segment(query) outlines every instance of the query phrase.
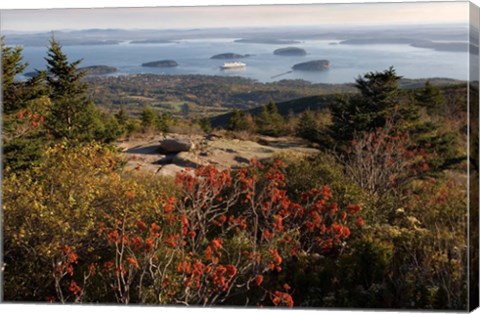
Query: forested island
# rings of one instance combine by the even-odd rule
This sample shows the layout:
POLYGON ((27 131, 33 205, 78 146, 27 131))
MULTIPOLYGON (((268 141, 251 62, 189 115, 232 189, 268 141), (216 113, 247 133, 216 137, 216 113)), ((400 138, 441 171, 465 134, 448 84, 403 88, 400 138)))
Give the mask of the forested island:
POLYGON ((312 60, 314 61, 302 62, 304 63, 295 64, 292 68, 293 70, 310 71, 321 71, 328 70, 330 67, 330 62, 327 60, 312 60))
POLYGON ((235 53, 223 53, 221 54, 217 54, 211 57, 211 59, 234 59, 245 58, 250 56, 249 54, 243 55, 235 53))
MULTIPOLYGON (((105 65, 92 65, 94 66, 79 67, 77 71, 83 73, 87 76, 91 76, 104 75, 116 73, 118 69, 114 67, 105 65)), ((23 73, 24 76, 30 78, 38 76, 40 73, 40 71, 31 71, 33 72, 29 72, 23 73)))
POLYGON ((361 38, 349 39, 341 41, 340 44, 349 45, 364 45, 387 44, 407 44, 413 47, 431 49, 439 51, 462 52, 468 51, 468 42, 437 42, 429 40, 423 40, 408 38, 392 38, 388 37, 384 38, 380 37, 374 38, 361 38))
POLYGON ((281 48, 277 49, 273 52, 275 55, 288 56, 303 56, 307 54, 305 50, 301 48, 295 47, 287 47, 285 48, 281 48))
POLYGON ((84 71, 87 76, 100 75, 112 74, 118 71, 118 69, 114 67, 105 65, 95 65, 91 66, 83 67, 79 68, 80 71, 84 71))
MULTIPOLYGON (((467 281, 467 172, 468 87, 465 82, 446 79, 408 80, 392 68, 362 74, 351 84, 314 84, 296 79, 263 84, 246 78, 197 75, 166 75, 86 76, 79 61, 70 61, 57 40, 51 38, 46 57, 47 66, 24 82, 16 79, 26 68, 21 48, 2 44, 3 118, 3 298, 8 302, 92 303, 153 305, 285 307, 438 309, 459 311, 466 309, 467 281)), ((317 60, 313 67, 328 67, 328 60, 317 60)))
POLYGON ((267 38, 242 38, 244 39, 240 39, 234 40, 234 42, 239 43, 251 43, 270 44, 276 45, 291 44, 296 44, 300 43, 300 41, 287 39, 267 38))
POLYGON ((143 62, 142 67, 147 67, 164 68, 174 67, 178 66, 178 63, 174 60, 161 60, 159 61, 155 61, 144 63, 143 62))
POLYGON ((133 40, 129 42, 132 44, 162 44, 175 43, 175 41, 162 39, 146 39, 142 40, 133 40))

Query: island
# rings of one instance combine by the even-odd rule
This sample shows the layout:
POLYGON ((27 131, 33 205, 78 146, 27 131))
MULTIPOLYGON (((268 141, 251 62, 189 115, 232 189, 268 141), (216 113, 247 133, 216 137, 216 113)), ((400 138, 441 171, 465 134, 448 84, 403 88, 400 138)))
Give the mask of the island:
MULTIPOLYGON (((78 72, 83 72, 85 76, 98 76, 110 74, 114 73, 118 71, 118 69, 114 67, 105 65, 92 65, 94 66, 90 66, 82 67, 77 69, 78 72)), ((26 77, 30 77, 31 78, 39 75, 41 71, 35 70, 33 71, 22 74, 26 77)), ((46 72, 46 75, 52 75, 52 73, 50 72, 46 72)))
POLYGON ((347 45, 365 45, 388 44, 403 44, 408 45, 412 47, 430 49, 438 51, 455 52, 464 52, 468 51, 468 42, 437 42, 429 40, 420 40, 408 38, 387 38, 380 37, 376 38, 363 38, 349 39, 341 41, 340 44, 347 45))
POLYGON ((251 56, 248 54, 244 55, 233 53, 221 53, 223 54, 218 54, 211 57, 210 59, 234 59, 245 58, 251 56))
POLYGON ((118 71, 118 69, 114 67, 105 65, 92 65, 94 66, 90 66, 79 68, 79 70, 84 72, 86 76, 97 75, 105 75, 114 73, 118 71))
POLYGON ((160 61, 155 61, 144 63, 143 62, 142 67, 148 67, 165 68, 174 67, 178 66, 178 63, 176 61, 172 60, 158 60, 160 61))
POLYGON ((388 38, 380 37, 375 37, 373 38, 358 38, 342 40, 339 44, 344 45, 373 45, 394 44, 410 44, 416 40, 414 40, 409 38, 405 38, 387 37, 388 38))
POLYGON ((130 41, 130 44, 162 44, 175 43, 174 41, 161 39, 147 39, 143 40, 136 40, 130 41))
POLYGON ((275 55, 286 56, 304 56, 307 54, 305 50, 301 48, 295 47, 287 47, 285 48, 281 48, 277 49, 273 52, 275 55))
POLYGON ((326 70, 330 68, 330 62, 327 60, 315 60, 306 62, 302 63, 296 64, 292 67, 293 70, 310 71, 321 71, 326 70))
POLYGON ((238 39, 233 41, 236 43, 248 43, 267 44, 299 44, 300 42, 301 41, 291 40, 282 39, 264 38, 247 38, 243 39, 238 39))
POLYGON ((467 52, 469 48, 468 42, 442 42, 422 41, 418 41, 411 44, 410 45, 410 46, 418 48, 432 49, 437 51, 456 52, 467 52))

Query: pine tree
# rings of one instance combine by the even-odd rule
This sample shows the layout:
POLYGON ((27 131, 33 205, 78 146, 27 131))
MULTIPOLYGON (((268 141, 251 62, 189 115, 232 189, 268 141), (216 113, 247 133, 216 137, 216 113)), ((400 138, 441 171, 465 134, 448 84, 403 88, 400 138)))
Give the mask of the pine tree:
POLYGON ((167 132, 169 128, 173 123, 174 125, 174 120, 170 113, 166 112, 162 112, 158 117, 156 127, 157 130, 163 132, 167 132))
POLYGON ((430 114, 438 114, 445 110, 446 100, 439 88, 431 84, 431 82, 427 80, 423 89, 417 95, 416 99, 419 105, 427 108, 427 112, 430 114))
POLYGON ((201 129, 206 133, 210 133, 212 130, 212 126, 210 121, 209 118, 205 117, 203 117, 198 120, 198 123, 201 129))
POLYGON ((102 127, 98 111, 88 96, 87 89, 87 85, 82 81, 84 73, 78 70, 78 66, 81 60, 70 63, 67 57, 62 51, 60 44, 52 37, 46 58, 47 64, 47 83, 50 89, 50 97, 52 101, 52 108, 47 125, 54 138, 63 138, 84 141, 88 141, 96 138, 96 134, 100 134, 97 129, 102 127))
POLYGON ((155 130, 158 123, 158 116, 155 110, 149 106, 148 106, 143 109, 143 110, 141 114, 141 124, 144 132, 153 131, 155 130))
POLYGON ((125 126, 126 125, 129 118, 127 113, 123 106, 121 106, 119 111, 115 114, 115 117, 120 125, 123 126, 125 126))
POLYGON ((260 113, 256 118, 256 123, 258 132, 265 135, 273 136, 277 136, 281 134, 284 129, 285 125, 284 119, 278 112, 276 104, 271 100, 267 105, 262 107, 262 111, 260 113))
POLYGON ((319 140, 319 126, 317 121, 313 113, 308 109, 302 113, 300 117, 296 128, 296 132, 297 136, 307 139, 311 141, 315 142, 319 140))
POLYGON ((49 108, 50 102, 47 95, 42 72, 27 81, 20 81, 16 79, 18 75, 22 74, 28 64, 23 62, 22 47, 9 47, 5 45, 3 37, 0 40, 2 58, 1 62, 2 66, 2 118, 3 126, 2 130, 3 150, 3 156, 2 161, 4 169, 9 170, 17 171, 31 167, 41 159, 46 141, 44 137, 44 131, 39 122, 49 108))
POLYGON ((352 140, 360 138, 366 133, 371 133, 380 128, 388 127, 392 136, 400 132, 408 132, 413 145, 421 146, 430 156, 430 165, 432 171, 440 170, 455 163, 458 155, 454 148, 455 140, 453 135, 442 131, 440 126, 429 119, 421 118, 418 101, 407 91, 402 91, 399 86, 400 76, 396 76, 395 69, 391 68, 383 72, 368 73, 363 77, 358 78, 356 85, 360 93, 353 96, 344 96, 338 100, 337 104, 331 106, 332 123, 328 130, 332 147, 342 152, 349 151, 352 140))
POLYGON ((3 104, 3 113, 10 113, 18 108, 18 89, 22 84, 16 81, 15 82, 15 77, 23 72, 29 64, 23 63, 22 48, 20 47, 11 47, 5 46, 3 37, 0 37, 0 43, 2 56, 2 88, 3 92, 2 96, 3 104))
POLYGON ((402 78, 397 75, 393 68, 381 72, 370 72, 356 79, 356 86, 360 94, 352 96, 342 96, 333 107, 331 105, 332 120, 332 124, 330 128, 331 135, 336 143, 340 145, 351 140, 360 133, 367 131, 371 131, 384 126, 389 121, 401 119, 401 115, 398 112, 398 103, 400 99, 400 90, 398 81, 402 78))
POLYGON ((231 116, 227 126, 227 129, 233 131, 239 131, 244 129, 243 120, 243 113, 239 110, 235 108, 234 108, 231 113, 231 116))

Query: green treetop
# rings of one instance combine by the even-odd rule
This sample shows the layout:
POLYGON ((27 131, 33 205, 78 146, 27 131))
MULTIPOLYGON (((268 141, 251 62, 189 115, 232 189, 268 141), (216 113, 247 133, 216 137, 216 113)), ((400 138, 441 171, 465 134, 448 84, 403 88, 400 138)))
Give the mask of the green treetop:
POLYGON ((82 80, 84 73, 78 70, 78 66, 81 60, 70 63, 67 57, 62 51, 60 44, 52 37, 46 58, 47 64, 47 83, 50 89, 50 97, 52 101, 52 108, 48 120, 47 126, 54 138, 60 138, 73 139, 82 141, 95 139, 100 134, 99 129, 102 127, 98 111, 88 96, 87 86, 82 80))
POLYGON ((430 81, 427 81, 423 89, 416 96, 416 100, 420 106, 425 107, 429 114, 441 113, 445 108, 446 101, 445 98, 438 87, 432 85, 430 81))
MULTIPOLYGON (((25 107, 25 102, 28 98, 27 87, 27 83, 16 80, 17 76, 23 73, 29 63, 24 63, 22 53, 23 49, 19 46, 15 47, 9 47, 4 44, 4 39, 2 36, 0 39, 1 52, 2 84, 2 92, 3 114, 10 114, 25 107)), ((30 88, 34 87, 30 82, 30 88)))
POLYGON ((383 72, 370 72, 363 76, 356 79, 356 86, 360 93, 353 96, 343 96, 335 105, 331 107, 332 119, 332 125, 330 129, 333 140, 338 144, 351 141, 357 134, 366 131, 371 131, 380 127, 384 127, 387 121, 400 118, 396 111, 400 96, 400 90, 398 82, 402 77, 398 76, 393 68, 389 68, 383 72))
POLYGON ((282 116, 278 112, 276 104, 271 100, 266 106, 262 107, 262 111, 260 113, 256 118, 256 123, 258 132, 266 135, 273 136, 280 135, 285 126, 285 122, 282 116))
MULTIPOLYGON (((429 162, 431 169, 442 169, 452 164, 457 160, 458 154, 455 149, 455 137, 443 129, 428 117, 421 117, 419 103, 413 98, 409 96, 409 91, 402 91, 399 86, 400 76, 396 75, 395 70, 391 68, 383 72, 371 72, 357 79, 356 85, 360 93, 352 96, 343 96, 335 105, 331 106, 332 124, 328 127, 332 146, 341 151, 349 151, 352 140, 362 138, 365 134, 375 132, 380 128, 388 127, 390 135, 394 136, 398 132, 407 132, 413 144, 423 148, 430 155, 429 162)), ((432 90, 431 86, 427 85, 428 90, 432 90)), ((436 94, 429 92, 430 95, 436 94)))

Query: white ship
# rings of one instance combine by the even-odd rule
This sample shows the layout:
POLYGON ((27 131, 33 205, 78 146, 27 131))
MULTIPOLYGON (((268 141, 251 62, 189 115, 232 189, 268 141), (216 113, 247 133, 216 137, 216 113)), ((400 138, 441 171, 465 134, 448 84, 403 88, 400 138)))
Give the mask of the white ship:
POLYGON ((220 68, 224 70, 237 70, 244 69, 246 68, 246 64, 241 62, 225 62, 220 68))

